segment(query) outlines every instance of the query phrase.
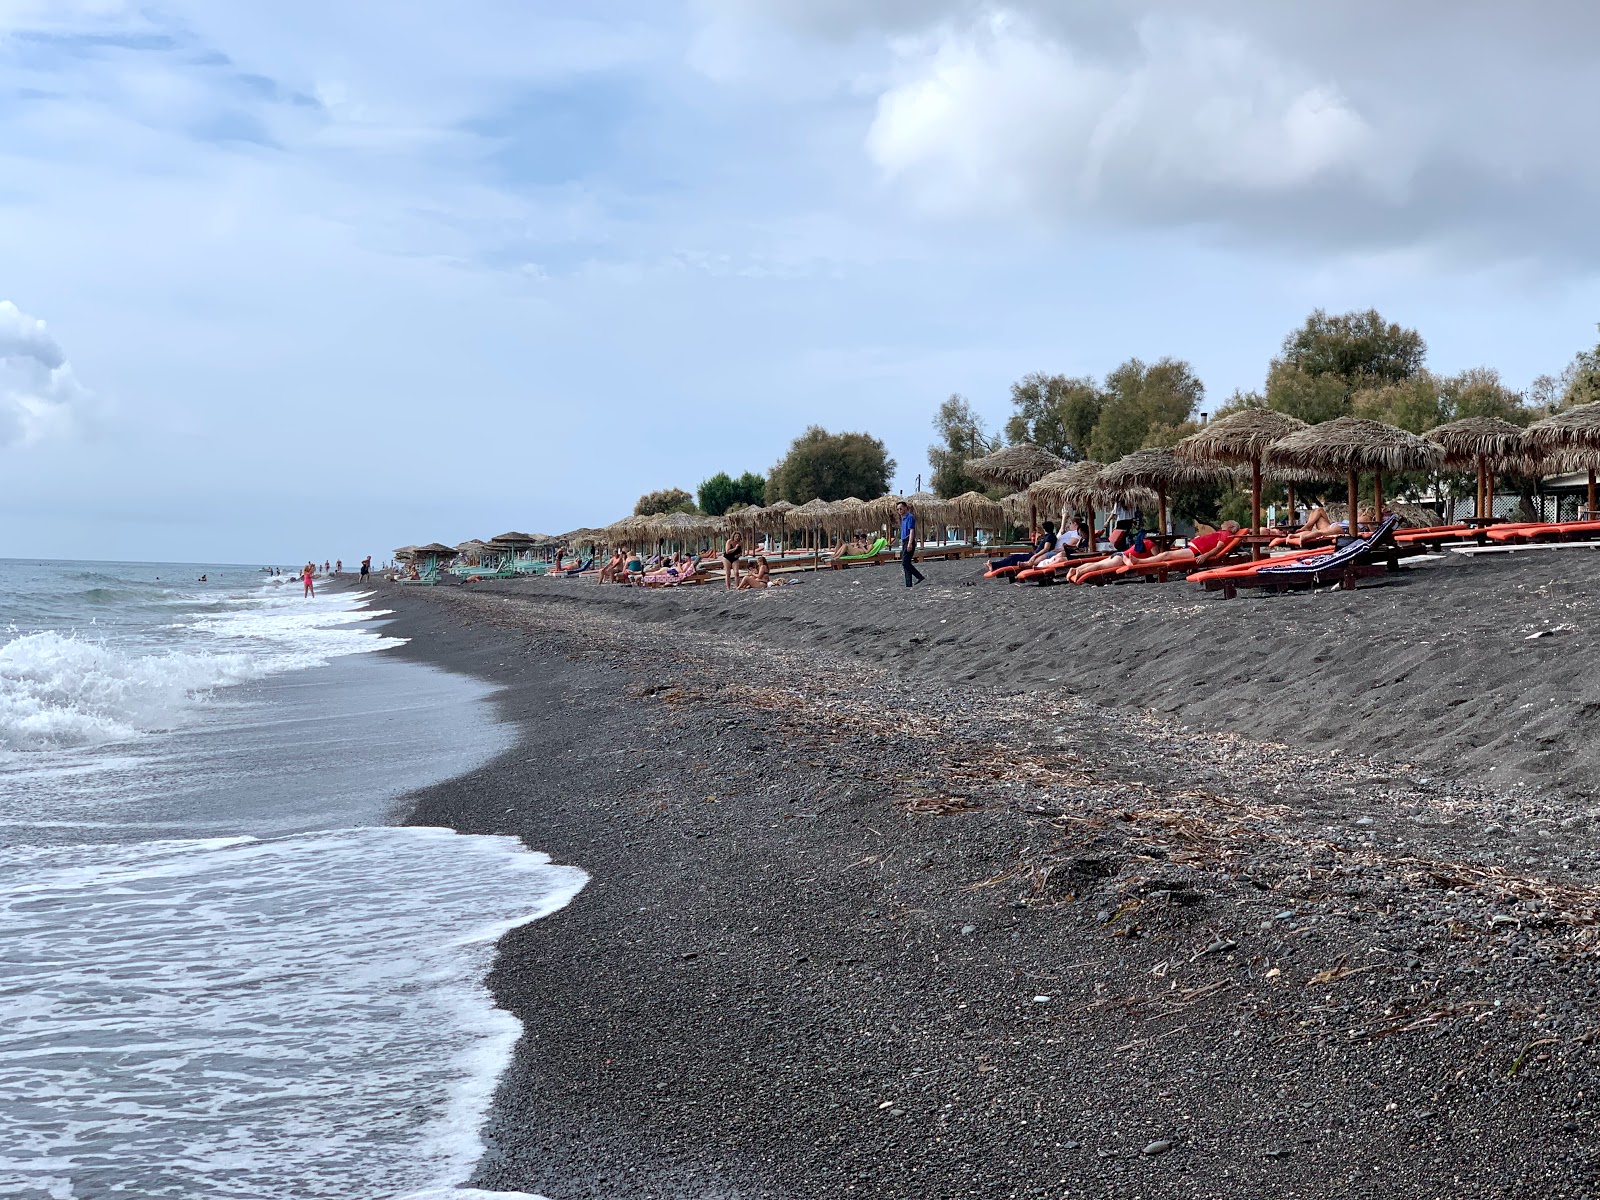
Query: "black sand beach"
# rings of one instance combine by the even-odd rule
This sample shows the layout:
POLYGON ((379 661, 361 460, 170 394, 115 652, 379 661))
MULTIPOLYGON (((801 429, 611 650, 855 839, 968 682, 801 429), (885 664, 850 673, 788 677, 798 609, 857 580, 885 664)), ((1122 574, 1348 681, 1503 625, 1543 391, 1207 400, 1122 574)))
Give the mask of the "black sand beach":
POLYGON ((477 1186, 587 1197, 1483 1197, 1600 1195, 1593 1039, 1600 1027, 1595 746, 1594 611, 1600 561, 1582 550, 1430 564, 1361 592, 1225 600, 1184 584, 1042 589, 973 583, 974 564, 933 564, 929 585, 906 594, 893 567, 809 576, 797 587, 731 596, 714 586, 656 594, 565 580, 381 591, 410 655, 498 682, 522 743, 487 769, 417 795, 411 821, 512 834, 593 876, 568 910, 506 936, 491 986, 527 1030, 501 1089, 477 1186))

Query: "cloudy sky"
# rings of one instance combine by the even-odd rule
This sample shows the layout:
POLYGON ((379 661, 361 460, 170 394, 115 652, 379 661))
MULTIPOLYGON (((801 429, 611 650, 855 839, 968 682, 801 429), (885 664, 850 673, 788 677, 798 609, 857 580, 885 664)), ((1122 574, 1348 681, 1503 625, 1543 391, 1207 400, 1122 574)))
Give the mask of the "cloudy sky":
POLYGON ((0 555, 293 562, 526 528, 552 532, 620 517, 641 491, 769 466, 808 422, 884 437, 908 488, 925 463, 932 410, 955 390, 1001 421, 1010 381, 1031 370, 1102 374, 1129 356, 1189 358, 1216 399, 1260 383, 1274 348, 1312 308, 1375 307, 1425 333, 1436 370, 1494 365, 1517 387, 1596 342, 1599 169, 1586 139, 1600 8, 1577 0, 1282 3, 1278 0, 691 0, 458 0, 448 5, 402 0, 0 0, 0 555))

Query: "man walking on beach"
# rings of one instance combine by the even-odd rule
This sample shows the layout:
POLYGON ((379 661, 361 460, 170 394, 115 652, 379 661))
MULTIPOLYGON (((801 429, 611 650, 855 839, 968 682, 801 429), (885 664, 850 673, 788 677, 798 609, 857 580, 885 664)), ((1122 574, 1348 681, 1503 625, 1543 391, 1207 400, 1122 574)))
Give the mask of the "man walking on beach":
POLYGON ((906 502, 903 500, 897 503, 897 511, 900 517, 901 560, 905 578, 905 585, 909 590, 915 583, 924 581, 925 577, 914 564, 913 555, 916 539, 916 517, 906 502))
POLYGON ((360 565, 359 576, 361 582, 364 583, 369 580, 371 558, 369 554, 368 556, 364 557, 360 565))

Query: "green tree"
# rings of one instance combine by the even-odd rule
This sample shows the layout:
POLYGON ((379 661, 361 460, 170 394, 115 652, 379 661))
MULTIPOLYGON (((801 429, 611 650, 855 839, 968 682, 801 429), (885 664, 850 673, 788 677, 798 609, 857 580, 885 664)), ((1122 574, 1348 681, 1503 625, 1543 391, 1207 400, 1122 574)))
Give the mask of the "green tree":
POLYGON ((1353 415, 1394 425, 1415 433, 1421 433, 1443 422, 1445 410, 1439 380, 1424 370, 1408 378, 1358 390, 1351 396, 1351 411, 1353 415))
POLYGON ((678 512, 689 513, 697 512, 693 495, 682 488, 669 488, 648 493, 640 497, 635 506, 634 515, 654 515, 678 512))
POLYGON ((1011 386, 1011 398, 1015 411, 1005 425, 1005 437, 1009 443, 1032 442, 1064 459, 1075 460, 1083 457, 1102 407, 1102 397, 1094 379, 1090 376, 1074 377, 1032 372, 1011 386))
POLYGON ((1423 369, 1427 346, 1418 332, 1386 321, 1375 309, 1332 316, 1317 308, 1301 327, 1285 337, 1280 361, 1310 376, 1333 375, 1371 387, 1411 378, 1423 369))
POLYGON ((933 423, 941 441, 928 447, 928 460, 932 471, 930 485, 935 494, 947 498, 973 491, 984 492, 985 485, 965 475, 961 469, 966 459, 980 457, 997 448, 999 440, 990 435, 981 417, 973 411, 968 400, 959 394, 952 394, 940 407, 933 423))
POLYGON ((1143 446, 1152 428, 1167 427, 1174 429, 1187 423, 1204 396, 1204 387, 1187 362, 1166 357, 1149 366, 1137 358, 1128 360, 1108 375, 1103 388, 1104 402, 1088 443, 1093 458, 1109 463, 1143 446))
POLYGON ((853 496, 865 500, 875 499, 887 493, 895 467, 882 442, 864 433, 831 434, 819 426, 812 426, 793 442, 786 456, 773 467, 766 482, 765 497, 767 504, 781 499, 801 505, 815 498, 831 501, 853 496))
POLYGON ((765 477, 753 472, 746 472, 737 479, 732 478, 725 472, 719 472, 701 483, 697 492, 700 511, 712 516, 722 516, 735 507, 761 503, 766 485, 765 477))
POLYGON ((1535 418, 1536 414, 1523 395, 1504 385, 1497 370, 1487 367, 1471 368, 1456 375, 1438 379, 1441 407, 1441 421, 1449 421, 1469 417, 1494 417, 1525 426, 1535 418))
POLYGON ((1579 352, 1573 360, 1553 382, 1554 401, 1552 411, 1563 409, 1600 400, 1600 344, 1592 349, 1579 352))
POLYGON ((1314 311, 1300 328, 1285 336, 1280 355, 1269 366, 1266 393, 1268 406, 1313 423, 1351 414, 1353 394, 1407 381, 1422 372, 1427 346, 1418 332, 1384 320, 1376 310, 1332 315, 1320 309, 1314 311))

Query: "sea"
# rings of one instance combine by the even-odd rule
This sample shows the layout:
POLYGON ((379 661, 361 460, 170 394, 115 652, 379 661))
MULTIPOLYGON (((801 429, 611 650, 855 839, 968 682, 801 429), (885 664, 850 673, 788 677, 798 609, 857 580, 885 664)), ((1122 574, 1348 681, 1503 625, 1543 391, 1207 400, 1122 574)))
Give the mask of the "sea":
POLYGON ((470 1200, 488 1195, 463 1186, 484 1151, 484 1117, 521 1025, 493 1003, 484 982, 499 935, 568 904, 586 878, 511 839, 396 825, 396 803, 406 792, 481 767, 513 744, 482 683, 379 652, 396 644, 372 595, 326 588, 306 599, 298 580, 245 566, 0 560, 0 1197, 51 1200, 170 1197, 185 1200, 470 1200))

